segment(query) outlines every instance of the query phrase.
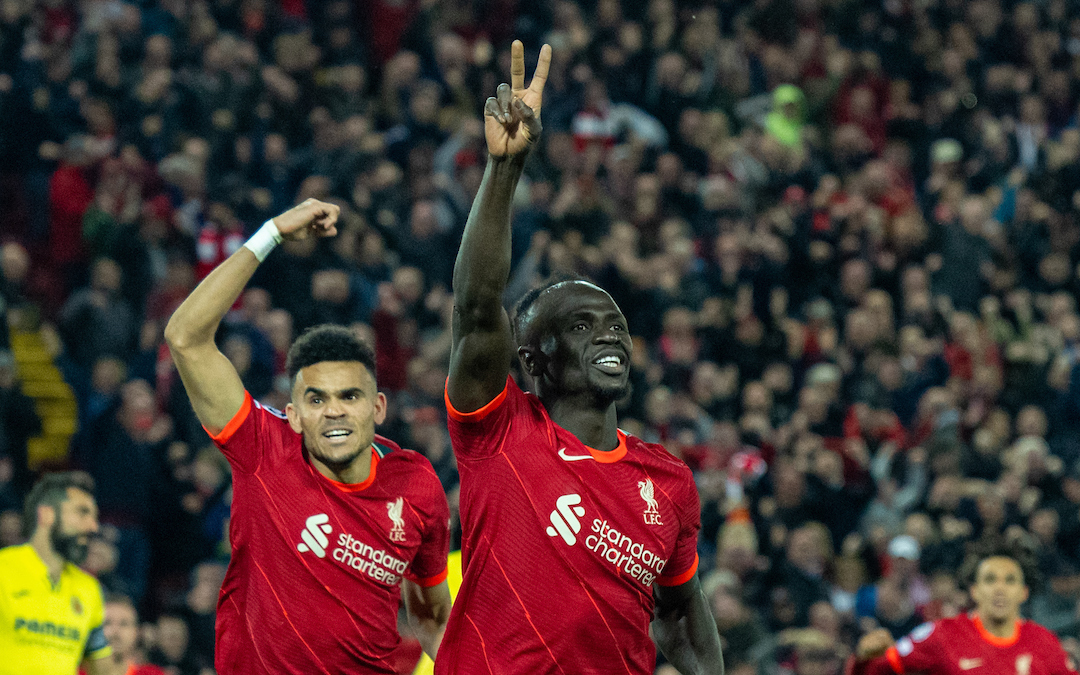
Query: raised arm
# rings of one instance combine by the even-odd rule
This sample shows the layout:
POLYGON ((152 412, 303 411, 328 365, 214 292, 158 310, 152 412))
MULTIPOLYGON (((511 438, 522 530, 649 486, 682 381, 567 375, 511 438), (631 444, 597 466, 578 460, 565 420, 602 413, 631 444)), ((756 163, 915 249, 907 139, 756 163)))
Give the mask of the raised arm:
POLYGON ((244 400, 244 389, 239 376, 231 363, 217 348, 214 337, 220 322, 241 293, 263 258, 282 239, 298 240, 311 236, 334 236, 340 207, 313 199, 309 199, 269 221, 249 241, 209 274, 184 301, 171 317, 165 329, 165 338, 197 417, 207 430, 214 434, 220 433, 240 409, 244 400))
POLYGON ((698 575, 694 574, 690 580, 678 586, 654 586, 656 601, 655 617, 651 625, 654 641, 666 658, 684 675, 724 675, 724 667, 718 630, 707 600, 701 587, 698 575))
POLYGON ((500 84, 496 96, 488 99, 485 106, 485 133, 489 155, 484 177, 470 212, 456 261, 453 276, 454 306, 451 362, 447 389, 451 404, 460 412, 473 412, 494 399, 504 388, 513 352, 513 339, 508 315, 502 304, 502 296, 509 277, 511 254, 510 205, 529 150, 538 138, 541 130, 540 114, 543 90, 550 63, 551 49, 547 44, 541 49, 535 73, 529 87, 525 88, 524 48, 520 40, 512 44, 511 85, 500 84))

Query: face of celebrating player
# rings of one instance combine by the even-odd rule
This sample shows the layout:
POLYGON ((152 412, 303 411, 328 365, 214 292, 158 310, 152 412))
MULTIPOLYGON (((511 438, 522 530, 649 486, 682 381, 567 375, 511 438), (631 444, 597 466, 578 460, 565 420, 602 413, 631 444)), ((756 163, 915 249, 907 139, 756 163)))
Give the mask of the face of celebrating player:
POLYGON ((1028 589, 1025 584, 1022 569, 1016 561, 1007 557, 991 557, 981 562, 977 570, 975 580, 970 589, 970 593, 978 614, 984 622, 1007 623, 1012 622, 1019 618, 1021 605, 1028 599, 1028 589))
POLYGON ((314 461, 323 465, 338 474, 353 463, 373 442, 375 425, 384 421, 386 413, 386 397, 377 390, 375 380, 365 366, 355 361, 325 361, 300 369, 295 379, 291 400, 285 411, 292 429, 302 434, 305 446, 314 461))
POLYGON ((90 536, 98 532, 97 507, 93 496, 86 492, 70 486, 67 490, 67 499, 60 503, 56 518, 51 525, 50 538, 53 549, 66 560, 77 565, 85 560, 88 549, 90 536))
POLYGON ((554 392, 561 396, 590 392, 605 406, 625 395, 629 389, 629 371, 632 343, 624 315, 608 293, 588 282, 571 281, 558 284, 543 292, 537 300, 535 323, 538 327, 539 354, 525 347, 522 354, 526 367, 532 375, 541 374, 554 386, 554 392))

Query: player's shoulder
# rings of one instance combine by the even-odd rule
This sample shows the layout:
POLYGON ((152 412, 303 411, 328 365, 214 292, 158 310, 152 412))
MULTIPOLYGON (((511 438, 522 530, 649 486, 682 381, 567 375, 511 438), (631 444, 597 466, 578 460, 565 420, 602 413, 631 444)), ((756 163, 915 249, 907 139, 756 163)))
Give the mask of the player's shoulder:
POLYGON ((419 452, 414 450, 402 447, 393 441, 380 435, 376 435, 372 446, 379 458, 379 472, 388 471, 429 474, 434 478, 435 472, 428 458, 419 452))
POLYGON ((624 435, 626 440, 627 452, 642 463, 665 469, 682 478, 688 478, 692 481, 692 472, 686 463, 672 454, 661 444, 648 442, 624 431, 620 430, 624 435))
POLYGON ((14 576, 28 563, 32 556, 36 555, 32 548, 29 544, 21 544, 0 548, 0 578, 7 576, 14 576))
POLYGON ((267 416, 270 419, 279 421, 287 424, 288 420, 287 415, 281 410, 260 402, 252 397, 251 408, 251 414, 259 414, 267 416))
POLYGON ((955 635, 966 632, 977 631, 970 614, 962 613, 955 616, 942 618, 934 622, 921 625, 917 630, 928 625, 933 626, 932 631, 938 633, 948 635, 955 635))
POLYGON ((1030 620, 1024 620, 1021 626, 1023 637, 1031 640, 1046 641, 1056 644, 1060 642, 1058 637, 1054 632, 1038 623, 1030 620))

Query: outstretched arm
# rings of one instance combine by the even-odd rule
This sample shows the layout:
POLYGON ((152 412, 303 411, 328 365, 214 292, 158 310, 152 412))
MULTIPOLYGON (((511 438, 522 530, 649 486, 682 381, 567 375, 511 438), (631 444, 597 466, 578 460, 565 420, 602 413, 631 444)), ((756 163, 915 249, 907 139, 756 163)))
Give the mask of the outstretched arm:
POLYGON ((856 647, 855 653, 849 657, 845 667, 845 675, 895 675, 895 671, 886 656, 886 652, 894 645, 892 636, 887 629, 877 629, 861 637, 856 647))
POLYGON ((654 586, 656 601, 655 617, 651 625, 654 640, 662 653, 683 675, 724 675, 724 667, 718 630, 707 600, 701 588, 699 578, 696 573, 689 581, 678 586, 654 586))
POLYGON ((508 280, 511 256, 510 215, 511 202, 529 150, 538 138, 541 130, 540 114, 543 91, 552 51, 547 44, 541 50, 536 70, 528 89, 524 87, 524 47, 519 40, 512 45, 511 85, 500 84, 496 96, 488 99, 485 108, 485 133, 489 155, 484 177, 472 207, 455 264, 453 279, 454 301, 453 342, 447 391, 451 404, 462 413, 475 411, 494 399, 504 388, 513 351, 513 341, 509 318, 502 304, 502 296, 508 280))
POLYGON ((211 434, 219 434, 241 408, 244 400, 244 389, 239 376, 231 363, 217 348, 214 337, 220 322, 241 293, 260 262, 254 250, 264 257, 279 239, 297 240, 312 236, 332 236, 337 233, 335 225, 340 210, 338 206, 309 199, 271 220, 247 243, 211 272, 195 289, 173 314, 165 328, 165 337, 198 419, 211 434))

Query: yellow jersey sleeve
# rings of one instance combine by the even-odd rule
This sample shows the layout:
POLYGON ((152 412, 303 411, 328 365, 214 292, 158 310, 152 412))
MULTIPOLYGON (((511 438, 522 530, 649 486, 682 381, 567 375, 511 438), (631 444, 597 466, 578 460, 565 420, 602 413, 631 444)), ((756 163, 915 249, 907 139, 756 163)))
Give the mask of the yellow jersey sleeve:
POLYGON ((87 580, 91 586, 86 593, 91 598, 89 612, 89 624, 87 641, 84 651, 85 658, 95 660, 111 656, 112 650, 105 636, 103 628, 104 618, 103 599, 99 583, 88 575, 87 580))

